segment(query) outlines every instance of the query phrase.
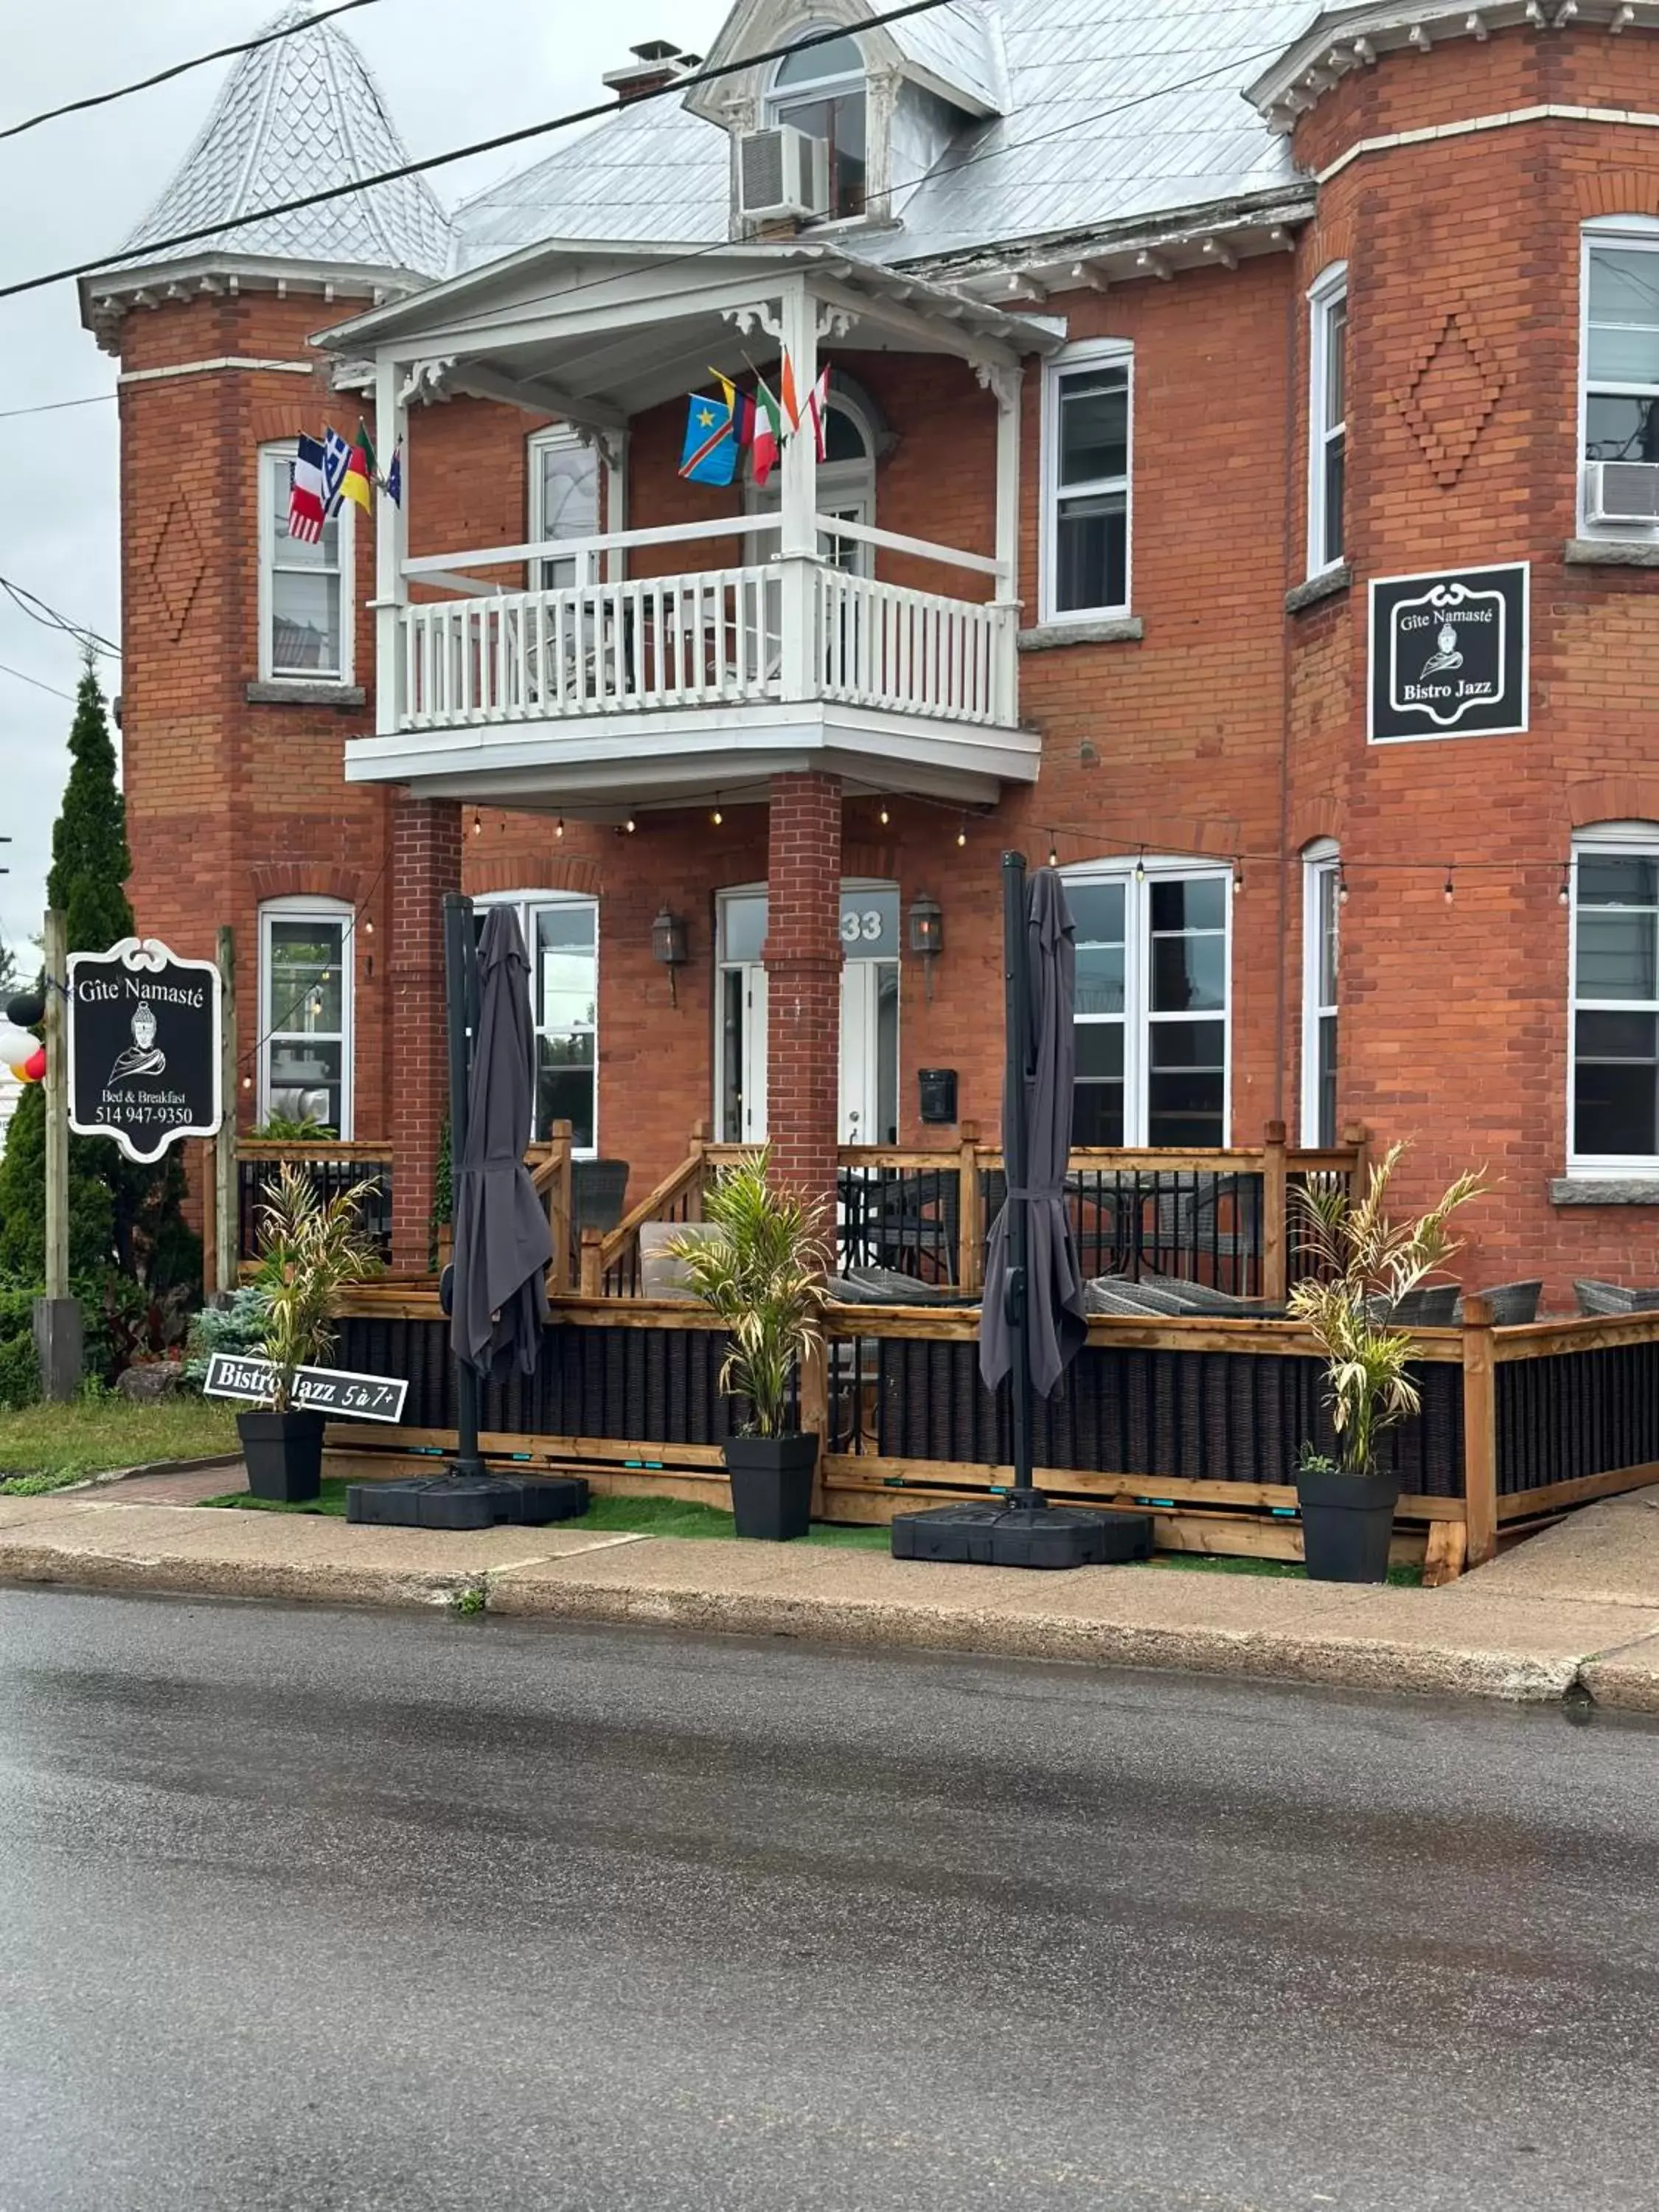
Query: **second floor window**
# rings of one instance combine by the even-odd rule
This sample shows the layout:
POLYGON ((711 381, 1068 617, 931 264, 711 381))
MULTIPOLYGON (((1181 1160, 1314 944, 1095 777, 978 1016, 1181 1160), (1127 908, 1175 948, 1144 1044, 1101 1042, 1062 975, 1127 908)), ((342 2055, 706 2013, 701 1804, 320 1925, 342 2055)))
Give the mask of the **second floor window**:
POLYGON ((1343 560, 1345 550, 1345 508, 1346 458, 1347 282, 1346 266, 1340 264, 1321 276, 1310 295, 1311 313, 1310 404, 1311 447, 1309 491, 1309 573, 1314 575, 1343 560))
POLYGON ((1043 616, 1048 619, 1127 613, 1128 608, 1131 357, 1127 346, 1114 343, 1073 348, 1050 364, 1045 385, 1043 480, 1043 616))
POLYGON ((1623 519, 1615 526, 1659 523, 1659 474, 1645 476, 1641 465, 1659 465, 1659 223, 1648 231, 1586 235, 1583 276, 1583 459, 1589 464, 1634 464, 1638 466, 1613 472, 1588 469, 1586 489, 1586 520, 1623 519))
POLYGON ((769 122, 788 125, 826 143, 828 149, 829 217, 845 219, 863 216, 866 204, 866 107, 864 61, 855 39, 847 35, 799 50, 778 64, 769 106, 769 122))
POLYGON ((348 502, 325 524, 320 539, 313 544, 289 536, 289 503, 295 447, 291 441, 259 449, 259 675, 266 681, 350 682, 352 507, 348 502))
POLYGON ((1067 875, 1066 892, 1075 923, 1077 960, 1073 1143, 1080 1147, 1158 1146, 1186 1150, 1218 1148, 1226 1143, 1227 1112, 1230 877, 1226 870, 1193 871, 1173 862, 1138 870, 1115 867, 1067 875))

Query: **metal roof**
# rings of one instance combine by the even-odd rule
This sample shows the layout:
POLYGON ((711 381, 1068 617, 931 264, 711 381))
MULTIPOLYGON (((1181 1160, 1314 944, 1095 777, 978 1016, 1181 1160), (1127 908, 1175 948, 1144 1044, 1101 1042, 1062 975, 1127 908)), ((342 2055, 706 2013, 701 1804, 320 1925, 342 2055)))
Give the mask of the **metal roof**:
MULTIPOLYGON (((1188 210, 1279 188, 1296 181, 1289 148, 1242 97, 1246 87, 1319 13, 1310 0, 998 0, 975 9, 988 42, 1000 37, 1007 82, 996 99, 1006 112, 969 126, 924 179, 893 178, 897 225, 838 234, 837 249, 890 262, 928 261, 1188 210)), ((641 103, 461 208, 455 222, 463 267, 549 236, 719 239, 729 232, 729 147, 723 130, 688 114, 677 100, 641 103)), ((963 36, 970 10, 957 4, 890 28, 940 41, 963 36)), ((965 65, 953 46, 951 68, 965 65)))
POLYGON ((975 0, 954 0, 933 13, 908 18, 888 27, 889 35, 900 52, 944 90, 967 94, 981 109, 988 112, 1001 112, 1008 100, 1008 89, 995 14, 975 0))
MULTIPOLYGON (((126 241, 122 258, 147 267, 201 256, 218 242, 210 239, 161 254, 142 252, 144 243, 398 166, 409 158, 368 68, 350 40, 331 23, 322 22, 240 57, 194 145, 173 179, 126 241)), ((222 246, 234 255, 403 270, 428 277, 443 275, 452 258, 449 219, 423 178, 415 177, 225 233, 222 246)), ((264 27, 273 30, 311 16, 310 6, 292 3, 264 27)))

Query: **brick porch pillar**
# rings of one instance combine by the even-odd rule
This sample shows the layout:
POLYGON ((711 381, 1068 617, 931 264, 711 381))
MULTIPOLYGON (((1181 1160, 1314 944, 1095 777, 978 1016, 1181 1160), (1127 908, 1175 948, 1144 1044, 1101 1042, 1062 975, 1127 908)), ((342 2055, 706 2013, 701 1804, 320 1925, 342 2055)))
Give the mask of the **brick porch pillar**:
POLYGON ((441 1126, 447 1109, 442 897, 461 887, 461 818, 458 803, 418 799, 399 791, 392 804, 391 1110, 389 1120, 393 1148, 392 1266, 398 1273, 425 1272, 429 1263, 432 1209, 441 1126))
POLYGON ((808 772, 776 775, 771 779, 768 878, 769 911, 764 962, 769 983, 768 1125, 777 1176, 826 1204, 826 1224, 833 1224, 839 1117, 839 1065, 842 951, 839 931, 842 853, 842 794, 837 777, 808 772))

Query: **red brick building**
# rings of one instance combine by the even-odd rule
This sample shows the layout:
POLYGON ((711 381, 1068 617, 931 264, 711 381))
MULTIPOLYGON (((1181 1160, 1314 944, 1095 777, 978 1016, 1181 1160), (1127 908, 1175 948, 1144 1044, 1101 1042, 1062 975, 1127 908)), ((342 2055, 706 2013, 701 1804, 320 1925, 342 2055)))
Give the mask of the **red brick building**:
MULTIPOLYGON (((1412 1142, 1411 1195, 1486 1160, 1502 1191, 1470 1217, 1473 1275, 1656 1279, 1659 1158, 1659 28, 1619 4, 1250 9, 1109 0, 1062 29, 1041 8, 962 1, 882 28, 864 0, 740 0, 709 58, 721 65, 829 30, 835 39, 647 100, 690 64, 654 47, 615 76, 618 115, 451 218, 413 181, 131 262, 84 286, 86 318, 122 368, 126 772, 139 926, 195 954, 231 920, 259 1010, 243 1112, 301 1111, 395 1146, 398 1256, 423 1257, 441 1106, 439 897, 450 886, 520 902, 537 961, 542 1108, 648 1188, 702 1118, 823 1182, 837 1141, 953 1141, 921 1114, 921 1071, 956 1071, 955 1116, 995 1128, 1000 1062, 998 855, 1010 845, 1064 866, 1079 927, 1079 1141, 1190 1148, 1258 1141, 1268 1120, 1328 1143, 1350 1121, 1412 1142), (826 457, 803 430, 764 491, 681 479, 687 392, 777 383, 785 349, 799 390, 830 368, 826 457), (405 495, 297 548, 283 522, 293 441, 365 416, 405 495)), ((396 135, 347 40, 319 27, 246 58, 142 241, 396 164, 396 135)))

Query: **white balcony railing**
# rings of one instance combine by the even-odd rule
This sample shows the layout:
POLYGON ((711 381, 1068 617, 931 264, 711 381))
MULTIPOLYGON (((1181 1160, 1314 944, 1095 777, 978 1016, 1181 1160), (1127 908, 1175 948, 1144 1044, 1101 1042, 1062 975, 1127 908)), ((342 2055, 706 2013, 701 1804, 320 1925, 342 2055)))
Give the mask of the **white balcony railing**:
MULTIPOLYGON (((823 560, 775 562, 622 580, 598 580, 601 558, 617 547, 715 534, 707 524, 683 531, 633 532, 577 545, 504 548, 409 562, 407 574, 465 596, 395 608, 396 728, 416 731, 466 724, 503 724, 795 699, 819 699, 963 724, 1014 724, 1017 606, 1005 601, 965 601, 853 574, 823 560), (545 590, 500 592, 459 570, 550 555, 570 562, 580 581, 545 590)), ((994 575, 993 562, 820 517, 824 530, 994 575)), ((720 526, 727 536, 752 535, 776 523, 752 516, 720 526)))

